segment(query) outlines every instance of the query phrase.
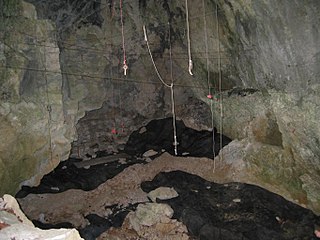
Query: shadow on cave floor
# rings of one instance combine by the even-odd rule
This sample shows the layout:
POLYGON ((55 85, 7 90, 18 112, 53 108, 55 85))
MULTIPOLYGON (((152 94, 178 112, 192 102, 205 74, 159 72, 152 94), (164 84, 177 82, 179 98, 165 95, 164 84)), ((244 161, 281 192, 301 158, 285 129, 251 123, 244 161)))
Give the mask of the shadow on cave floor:
POLYGON ((142 183, 141 187, 145 192, 149 192, 160 187, 172 187, 180 196, 167 200, 157 200, 158 203, 165 203, 171 206, 174 211, 173 217, 184 223, 187 227, 190 234, 200 240, 212 240, 216 239, 223 240, 271 240, 294 239, 298 240, 307 239, 317 239, 313 234, 314 224, 319 223, 320 217, 315 215, 311 211, 286 200, 282 197, 257 186, 240 183, 219 184, 207 181, 198 176, 180 171, 171 171, 173 172, 160 173, 151 181, 142 183))
MULTIPOLYGON (((134 132, 130 136, 125 148, 125 150, 128 154, 137 155, 151 149, 158 151, 164 150, 174 156, 173 137, 173 131, 172 118, 165 118, 167 119, 153 120, 144 127, 134 132)), ((214 131, 214 137, 211 131, 207 131, 205 130, 199 131, 186 127, 182 120, 177 120, 176 123, 177 128, 178 150, 178 155, 180 156, 187 153, 188 156, 213 158, 213 145, 214 147, 215 156, 219 153, 221 146, 223 147, 229 143, 231 139, 223 135, 220 135, 215 128, 214 131), (222 143, 219 142, 222 138, 222 143)))
MULTIPOLYGON (((288 201, 282 197, 257 186, 240 183, 236 183, 220 184, 208 181, 198 176, 181 171, 172 171, 170 172, 160 172, 150 181, 142 182, 140 186, 144 192, 148 193, 160 187, 169 187, 174 189, 178 194, 178 196, 165 200, 156 199, 156 203, 164 203, 169 205, 173 209, 174 213, 172 218, 181 222, 187 227, 189 239, 198 240, 311 240, 316 240, 314 233, 314 227, 320 223, 320 217, 315 215, 312 211, 288 201)), ((125 207, 120 205, 109 206, 112 210, 112 214, 105 218, 94 214, 90 214, 84 217, 91 223, 79 230, 81 237, 87 240, 102 239, 110 239, 108 238, 99 238, 100 235, 107 231, 112 227, 117 229, 123 228, 124 221, 128 213, 136 210, 138 206, 144 202, 130 205, 125 207)), ((63 227, 73 227, 67 223, 56 225, 44 224, 38 221, 33 221, 36 226, 43 229, 63 227)), ((145 240, 149 238, 130 238, 132 230, 128 230, 129 238, 112 238, 113 239, 136 239, 145 240)), ((143 216, 147 219, 152 219, 152 217, 143 216)), ((163 238, 154 238, 158 240, 163 238)))
MULTIPOLYGON (((146 151, 153 149, 159 153, 149 158, 151 160, 153 159, 164 151, 174 155, 172 118, 153 120, 143 127, 131 134, 128 141, 125 146, 124 151, 126 157, 125 161, 121 161, 122 155, 118 158, 116 154, 114 159, 104 164, 100 164, 86 167, 77 167, 77 164, 88 161, 86 160, 70 158, 62 162, 51 172, 43 177, 39 186, 35 187, 22 186, 21 190, 16 195, 17 198, 22 198, 31 193, 56 193, 65 191, 69 189, 81 189, 87 191, 93 190, 101 184, 115 176, 129 166, 139 163, 146 163, 142 156, 146 151)), ((186 127, 183 121, 177 121, 177 137, 179 142, 178 149, 178 155, 188 154, 188 156, 213 158, 213 136, 211 131, 199 131, 186 127)), ((215 154, 219 153, 221 147, 226 145, 232 140, 222 135, 222 146, 220 143, 220 135, 215 130, 215 141, 214 148, 215 154)), ((96 160, 111 156, 106 152, 96 152, 96 160)))

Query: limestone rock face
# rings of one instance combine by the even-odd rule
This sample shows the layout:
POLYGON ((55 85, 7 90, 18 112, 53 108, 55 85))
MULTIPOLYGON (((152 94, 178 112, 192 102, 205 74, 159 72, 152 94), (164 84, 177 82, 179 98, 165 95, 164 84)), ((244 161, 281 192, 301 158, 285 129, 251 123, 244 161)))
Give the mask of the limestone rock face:
POLYGON ((62 160, 68 156, 70 148, 70 142, 65 135, 67 126, 64 122, 61 86, 62 86, 62 76, 60 72, 59 50, 53 36, 54 27, 51 21, 34 19, 36 15, 35 9, 32 5, 18 1, 5 1, 8 17, 1 20, 1 60, 0 67, 1 84, 0 115, 0 134, 2 138, 0 145, 0 177, 1 181, 0 192, 14 193, 20 183, 25 180, 30 179, 29 184, 37 184, 42 176, 47 173, 62 160))
MULTIPOLYGON (((133 2, 124 9, 127 55, 130 74, 125 78, 122 72, 122 56, 119 17, 119 6, 115 5, 111 10, 106 6, 99 12, 99 6, 84 1, 84 9, 80 11, 74 5, 70 6, 65 1, 50 3, 41 3, 37 1, 4 1, 3 15, 7 16, 1 22, 2 37, 0 43, 1 75, 0 136, 6 136, 6 141, 0 142, 0 180, 0 192, 14 193, 19 185, 37 185, 43 175, 49 172, 61 161, 66 159, 70 153, 71 144, 75 139, 72 155, 83 158, 88 154, 93 156, 95 151, 114 150, 117 144, 123 144, 131 132, 152 119, 171 116, 170 90, 163 87, 155 74, 145 47, 142 31, 142 21, 135 13, 143 11, 139 4, 133 2), (86 19, 85 15, 90 13, 92 7, 97 12, 86 19), (69 16, 63 20, 62 15, 69 16), (116 129, 116 135, 111 132, 116 129)), ((176 87, 176 108, 181 118, 186 118, 190 125, 204 127, 208 121, 208 108, 196 98, 190 88, 176 87), (198 111, 190 111, 195 105, 198 111)), ((159 32, 154 28, 150 33, 150 40, 161 43, 155 50, 160 54, 168 54, 168 46, 161 46, 169 41, 160 34, 167 34, 165 28, 159 32)), ((156 56, 157 62, 165 80, 170 82, 170 72, 167 61, 156 56)), ((188 75, 182 72, 175 83, 183 85, 182 77, 188 75)), ((173 72, 180 67, 173 64, 173 72)), ((152 3, 151 8, 158 3, 152 3)))
MULTIPOLYGON (((319 2, 313 0, 304 5, 299 1, 220 1, 219 3, 222 44, 227 47, 229 51, 238 89, 229 90, 220 96, 224 104, 213 104, 215 124, 222 127, 224 134, 234 139, 244 139, 247 143, 236 152, 244 155, 245 170, 240 175, 245 174, 249 178, 255 178, 255 184, 266 186, 270 189, 295 200, 319 212, 319 161, 320 157, 319 144, 320 134, 316 119, 320 117, 319 105, 320 101, 319 80, 319 59, 320 33, 315 26, 317 20, 312 17, 320 7, 319 2), (258 89, 258 92, 248 90, 258 89), (221 105, 223 114, 220 115, 221 105), (223 38, 228 40, 223 43, 223 38)), ((234 152, 229 148, 224 153, 227 157, 222 165, 227 166, 233 157, 234 152)), ((231 175, 226 174, 225 179, 230 179, 231 175)), ((223 80, 227 82, 228 78, 224 75, 223 80)))

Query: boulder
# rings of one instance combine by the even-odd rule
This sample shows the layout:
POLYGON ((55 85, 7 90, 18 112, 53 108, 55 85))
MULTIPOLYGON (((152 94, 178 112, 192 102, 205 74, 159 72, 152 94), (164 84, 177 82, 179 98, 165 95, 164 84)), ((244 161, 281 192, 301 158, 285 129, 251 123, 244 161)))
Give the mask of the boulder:
POLYGON ((18 204, 14 197, 10 195, 4 195, 0 200, 0 239, 30 240, 36 239, 47 240, 63 239, 66 240, 80 240, 82 239, 76 229, 63 229, 65 228, 57 229, 41 230, 41 229, 34 227, 33 223, 24 215, 20 209, 18 204))
POLYGON ((148 193, 148 197, 150 198, 152 202, 156 202, 156 199, 164 200, 174 198, 178 196, 178 193, 173 189, 175 188, 164 187, 160 187, 148 193))

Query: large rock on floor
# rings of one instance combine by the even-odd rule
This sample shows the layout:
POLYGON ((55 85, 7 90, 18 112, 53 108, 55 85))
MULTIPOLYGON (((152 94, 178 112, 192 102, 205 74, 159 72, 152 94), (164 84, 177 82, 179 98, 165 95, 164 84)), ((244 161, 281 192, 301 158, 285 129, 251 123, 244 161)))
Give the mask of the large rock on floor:
POLYGON ((29 220, 26 217, 21 211, 17 202, 12 196, 8 195, 4 195, 0 200, 0 239, 32 240, 36 239, 49 240, 59 239, 68 240, 80 240, 82 239, 76 229, 62 229, 42 230, 38 228, 34 227, 33 223, 29 220))
POLYGON ((180 222, 175 219, 171 219, 173 214, 171 207, 165 204, 149 203, 144 204, 139 204, 136 211, 129 213, 122 224, 121 228, 111 228, 106 232, 101 235, 98 239, 100 240, 105 239, 113 240, 130 239, 142 239, 165 240, 186 240, 190 239, 187 228, 180 222))

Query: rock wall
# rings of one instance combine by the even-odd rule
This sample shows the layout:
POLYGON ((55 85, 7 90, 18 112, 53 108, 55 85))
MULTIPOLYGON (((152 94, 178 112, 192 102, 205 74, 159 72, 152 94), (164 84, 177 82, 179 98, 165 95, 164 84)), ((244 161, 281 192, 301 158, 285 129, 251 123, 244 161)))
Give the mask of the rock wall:
POLYGON ((0 115, 1 122, 0 129, 1 140, 0 147, 1 154, 0 158, 1 180, 0 192, 14 193, 20 183, 25 180, 30 179, 30 184, 36 184, 44 173, 48 172, 63 159, 69 155, 70 141, 65 137, 66 127, 64 123, 61 86, 62 82, 62 76, 60 72, 59 50, 53 37, 55 28, 49 20, 36 20, 36 9, 30 4, 18 1, 4 1, 5 6, 2 11, 1 29, 1 38, 0 42, 1 48, 0 56, 1 60, 0 75, 1 86, 0 115))
MULTIPOLYGON (((0 192, 7 193, 14 193, 20 184, 37 185, 43 175, 49 172, 62 160, 68 159, 71 148, 71 143, 74 142, 74 154, 83 157, 93 150, 105 150, 125 141, 131 132, 152 119, 171 116, 170 90, 162 85, 155 73, 144 40, 142 25, 146 22, 150 40, 158 67, 164 80, 171 83, 171 63, 169 59, 169 29, 168 20, 172 18, 171 34, 172 54, 183 51, 186 38, 181 39, 181 30, 176 30, 183 19, 183 11, 175 3, 165 4, 153 2, 146 6, 138 2, 124 5, 124 33, 129 70, 127 76, 123 75, 122 64, 123 58, 121 28, 118 2, 111 6, 108 0, 101 3, 82 1, 76 3, 31 1, 27 2, 17 1, 4 1, 1 46, 1 91, 1 133, 8 136, 8 141, 1 142, 2 182, 0 192), (155 22, 153 16, 143 19, 140 15, 154 8, 159 10, 166 8, 163 16, 157 12, 156 18, 162 21, 155 22), (114 127, 120 134, 115 137, 110 133, 114 127), (176 15, 172 17, 169 9, 175 9, 176 15), (82 120, 76 128, 77 121, 85 116, 82 120)), ((172 62, 172 73, 175 84, 175 94, 177 117, 185 120, 187 125, 199 128, 207 128, 209 121, 209 108, 199 100, 190 88, 198 85, 178 64, 185 65, 185 59, 176 58, 172 62)))
POLYGON ((319 161, 320 157, 319 144, 320 134, 316 119, 320 116, 319 65, 319 43, 320 34, 317 25, 318 17, 314 17, 320 6, 318 1, 309 1, 305 4, 299 1, 220 1, 221 16, 224 20, 223 28, 232 47, 233 64, 236 70, 242 89, 236 89, 223 94, 223 118, 219 115, 221 104, 216 104, 215 121, 219 126, 222 122, 224 134, 234 139, 242 139, 249 142, 241 147, 245 155, 243 159, 246 166, 244 172, 248 176, 240 180, 252 178, 249 182, 266 187, 319 212, 320 197, 319 172, 319 161), (259 89, 259 92, 248 92, 247 89, 259 89))
MULTIPOLYGON (((153 118, 167 117, 171 114, 170 91, 161 84, 155 72, 146 48, 142 27, 146 25, 149 41, 159 71, 166 82, 171 83, 171 72, 175 85, 177 116, 186 121, 189 126, 199 128, 209 128, 211 124, 211 106, 215 124, 226 136, 262 146, 249 154, 245 161, 248 166, 254 166, 258 171, 245 170, 259 186, 269 181, 271 187, 277 185, 286 198, 295 199, 313 209, 320 209, 319 148, 320 131, 316 120, 320 117, 319 50, 319 2, 315 0, 305 2, 288 0, 280 1, 249 0, 189 1, 190 34, 194 77, 188 74, 188 60, 185 10, 183 1, 127 1, 123 6, 124 35, 128 75, 123 75, 123 56, 120 11, 119 2, 106 0, 96 1, 43 1, 31 0, 26 1, 4 1, 2 28, 0 44, 1 78, 0 136, 7 136, 7 140, 0 143, 1 181, 1 192, 14 192, 21 181, 31 185, 37 184, 42 175, 53 169, 58 162, 67 158, 73 141, 73 155, 82 157, 95 151, 107 149, 125 141, 129 133, 153 118), (219 93, 219 59, 221 60, 222 94, 219 93), (209 86, 214 96, 212 101, 206 98, 209 86), (120 133, 116 136, 111 134, 113 127, 120 133), (170 62, 170 45, 172 52, 170 62)), ((242 145, 243 151, 248 149, 242 145)))

